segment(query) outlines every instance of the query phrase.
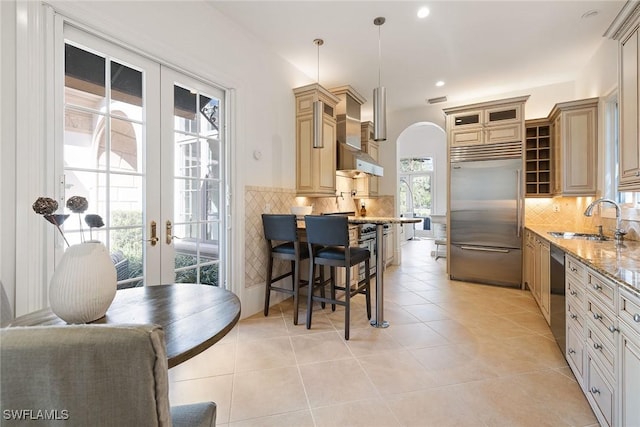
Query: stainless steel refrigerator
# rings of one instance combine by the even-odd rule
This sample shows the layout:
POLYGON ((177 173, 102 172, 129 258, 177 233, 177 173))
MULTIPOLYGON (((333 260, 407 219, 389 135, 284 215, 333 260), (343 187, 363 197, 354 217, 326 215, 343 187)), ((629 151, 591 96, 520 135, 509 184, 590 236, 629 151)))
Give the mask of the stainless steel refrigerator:
POLYGON ((522 243, 524 202, 522 176, 522 158, 512 158, 463 161, 451 162, 450 182, 449 274, 452 279, 481 283, 515 287, 521 287, 522 279, 522 243))

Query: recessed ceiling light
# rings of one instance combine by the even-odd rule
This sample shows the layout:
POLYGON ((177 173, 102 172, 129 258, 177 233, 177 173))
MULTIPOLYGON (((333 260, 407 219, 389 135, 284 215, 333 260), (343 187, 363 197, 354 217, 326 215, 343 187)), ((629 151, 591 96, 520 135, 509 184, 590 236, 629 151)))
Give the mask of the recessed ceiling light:
POLYGON ((430 14, 430 10, 426 7, 422 7, 418 10, 417 14, 418 18, 425 18, 430 14))
POLYGON ((581 16, 581 19, 585 19, 597 16, 599 13, 599 11, 597 10, 590 10, 586 12, 581 16))
POLYGON ((441 81, 437 81, 435 84, 435 86, 440 87, 444 86, 445 84, 445 82, 440 80, 441 81))

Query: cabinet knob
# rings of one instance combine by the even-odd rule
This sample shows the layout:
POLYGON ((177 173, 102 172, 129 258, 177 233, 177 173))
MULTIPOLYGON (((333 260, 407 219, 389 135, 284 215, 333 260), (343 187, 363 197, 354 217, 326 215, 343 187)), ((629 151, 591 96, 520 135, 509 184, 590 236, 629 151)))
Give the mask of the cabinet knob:
POLYGON ((572 267, 569 269, 573 272, 577 272, 577 268, 576 267, 572 267))
POLYGON ((570 318, 573 319, 577 319, 577 315, 572 313, 571 315, 570 313, 570 318))
POLYGON ((616 332, 620 330, 613 325, 610 325, 608 328, 611 333, 615 333, 616 332))
POLYGON ((640 171, 636 171, 635 175, 636 177, 640 177, 640 171))
POLYGON ((569 348, 568 350, 568 354, 574 354, 577 352, 573 349, 569 348))
POLYGON ((576 296, 577 294, 577 292, 573 290, 571 290, 570 293, 572 296, 576 296))
POLYGON ((596 284, 593 285, 593 289, 597 290, 598 291, 602 290, 602 286, 596 283, 596 284))
POLYGON ((594 349, 599 350, 601 350, 603 348, 601 344, 597 343, 594 343, 593 345, 594 349))
POLYGON ((594 320, 598 320, 602 319, 602 316, 597 313, 593 313, 593 316, 594 320))
POLYGON ((640 314, 636 313, 635 315, 634 313, 633 319, 635 322, 639 322, 640 324, 640 314))
POLYGON ((591 387, 590 392, 593 394, 600 394, 599 388, 598 390, 596 387, 591 387))

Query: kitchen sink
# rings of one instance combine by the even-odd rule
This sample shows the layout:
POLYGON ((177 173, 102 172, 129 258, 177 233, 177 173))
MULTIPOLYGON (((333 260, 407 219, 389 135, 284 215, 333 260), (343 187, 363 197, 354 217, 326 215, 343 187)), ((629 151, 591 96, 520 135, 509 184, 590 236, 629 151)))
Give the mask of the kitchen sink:
POLYGON ((601 241, 608 240, 608 238, 602 235, 594 233, 582 233, 568 232, 552 231, 547 233, 552 236, 557 238, 568 239, 575 239, 590 240, 601 241))

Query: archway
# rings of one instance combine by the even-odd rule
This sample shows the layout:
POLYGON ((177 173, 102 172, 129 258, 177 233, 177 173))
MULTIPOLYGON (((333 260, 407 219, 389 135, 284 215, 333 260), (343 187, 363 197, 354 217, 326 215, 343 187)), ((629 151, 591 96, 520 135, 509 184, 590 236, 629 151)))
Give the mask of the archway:
POLYGON ((440 225, 446 223, 447 195, 447 153, 446 134, 443 128, 431 122, 418 122, 407 127, 400 134, 397 140, 398 177, 396 177, 398 184, 397 196, 398 210, 402 215, 420 216, 424 218, 423 222, 416 225, 403 226, 401 242, 418 237, 437 237, 442 233, 440 225))

